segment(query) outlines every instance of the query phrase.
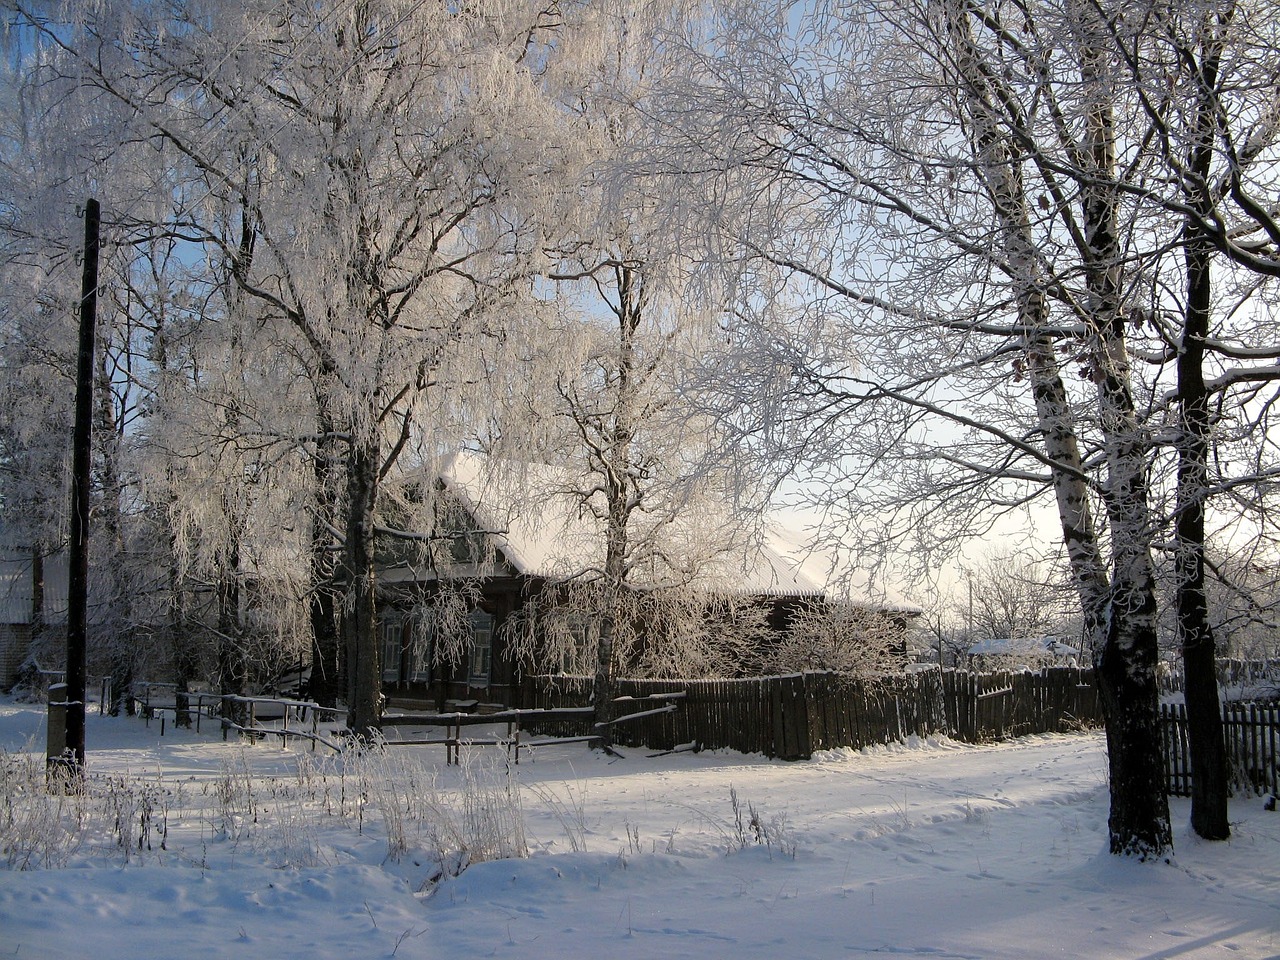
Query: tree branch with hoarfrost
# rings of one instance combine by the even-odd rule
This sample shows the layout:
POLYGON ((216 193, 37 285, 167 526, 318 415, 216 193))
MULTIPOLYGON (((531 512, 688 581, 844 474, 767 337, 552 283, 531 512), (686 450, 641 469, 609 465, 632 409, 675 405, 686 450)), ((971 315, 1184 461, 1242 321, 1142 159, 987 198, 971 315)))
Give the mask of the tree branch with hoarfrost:
POLYGON ((726 4, 713 47, 672 91, 665 116, 688 131, 686 167, 719 168, 717 206, 730 238, 723 248, 735 271, 748 264, 739 313, 722 331, 736 357, 707 372, 708 392, 721 420, 763 455, 783 456, 823 494, 818 506, 840 521, 862 563, 910 544, 923 565, 990 527, 994 517, 1044 498, 1054 503, 1108 707, 1114 852, 1160 856, 1171 843, 1155 715, 1156 603, 1152 549, 1160 530, 1164 476, 1149 477, 1150 460, 1171 435, 1163 429, 1170 349, 1161 292, 1175 275, 1164 268, 1183 228, 1167 204, 1142 200, 1143 184, 1162 181, 1160 131, 1144 110, 1114 42, 1118 22, 1104 4, 1048 3, 1014 9, 978 2, 913 3, 909 0, 847 8, 726 4))
MULTIPOLYGON (((542 89, 541 73, 563 52, 538 3, 462 9, 364 1, 280 10, 269 5, 208 2, 167 13, 124 2, 99 5, 60 25, 35 8, 14 3, 15 15, 45 44, 61 76, 127 107, 131 124, 122 137, 154 142, 193 186, 172 219, 217 262, 228 265, 226 278, 259 319, 287 328, 314 388, 313 425, 298 432, 348 438, 325 446, 324 460, 341 466, 335 502, 342 504, 342 551, 337 573, 352 730, 366 735, 377 726, 380 676, 374 621, 373 543, 378 494, 390 460, 406 451, 406 429, 419 460, 454 442, 459 425, 447 412, 469 385, 484 380, 480 346, 492 346, 500 327, 516 323, 563 185, 574 182, 575 145, 556 138, 562 120, 542 89)), ((331 512, 320 498, 318 520, 331 512)))

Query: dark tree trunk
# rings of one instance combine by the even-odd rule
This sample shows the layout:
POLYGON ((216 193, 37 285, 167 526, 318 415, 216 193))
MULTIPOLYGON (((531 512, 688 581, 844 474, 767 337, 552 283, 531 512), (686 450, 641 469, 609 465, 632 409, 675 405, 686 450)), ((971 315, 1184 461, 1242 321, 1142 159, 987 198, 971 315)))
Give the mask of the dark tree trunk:
POLYGON ((313 585, 310 607, 310 617, 312 632, 312 666, 308 690, 310 698, 322 706, 334 707, 343 694, 345 683, 343 651, 339 639, 335 591, 337 587, 333 577, 332 566, 327 555, 323 558, 327 568, 322 570, 313 585))
POLYGON ((342 565, 343 581, 347 591, 342 614, 342 637, 347 653, 348 695, 348 727, 357 738, 371 742, 380 730, 381 702, 380 652, 376 632, 374 558, 375 511, 379 471, 379 448, 376 441, 353 442, 347 465, 347 517, 342 565))
POLYGON ((1147 859, 1164 857, 1172 846, 1162 735, 1159 724, 1157 666, 1158 656, 1157 610, 1145 470, 1144 445, 1128 385, 1125 348, 1117 320, 1100 330, 1101 405, 1108 464, 1107 486, 1104 491, 1112 539, 1111 591, 1105 619, 1106 639, 1103 648, 1095 652, 1095 668, 1107 732, 1111 794, 1110 849, 1115 854, 1147 859))
POLYGON ((1080 249, 1095 341, 1092 357, 1107 470, 1103 493, 1110 523, 1112 568, 1104 647, 1094 655, 1107 732, 1111 792, 1110 847, 1112 854, 1148 859, 1165 856, 1172 846, 1162 742, 1158 710, 1156 601, 1146 469, 1147 440, 1139 424, 1133 397, 1121 294, 1126 262, 1118 233, 1119 198, 1116 186, 1116 142, 1107 25, 1095 9, 1082 4, 1077 24, 1081 89, 1087 108, 1079 145, 1086 175, 1081 179, 1080 204, 1085 243, 1080 249))
POLYGON ((169 640, 173 654, 177 685, 175 726, 185 727, 190 725, 189 696, 191 683, 197 676, 199 659, 187 631, 185 596, 178 543, 176 537, 171 537, 169 542, 170 556, 170 568, 169 573, 171 597, 169 615, 169 640))
MULTIPOLYGON (((1181 641, 1192 783, 1191 827, 1205 840, 1229 839, 1227 766, 1215 660, 1215 645, 1205 591, 1205 506, 1210 422, 1203 359, 1211 312, 1213 247, 1194 217, 1188 217, 1186 231, 1187 307, 1177 365, 1181 417, 1175 545, 1177 622, 1181 641)), ((1216 120, 1212 92, 1216 74, 1216 61, 1211 55, 1202 66, 1202 91, 1198 114, 1198 135, 1190 156, 1195 181, 1202 185, 1193 200, 1207 223, 1212 202, 1207 193, 1216 120)))
POLYGON ((85 717, 90 501, 92 422, 93 357, 95 340, 99 250, 100 206, 92 197, 87 202, 78 352, 73 439, 73 498, 70 521, 69 568, 66 656, 66 699, 65 746, 70 755, 53 761, 66 764, 70 775, 83 779, 85 763, 85 717))
POLYGON ((594 708, 593 718, 601 749, 608 750, 613 744, 612 729, 617 682, 613 665, 615 616, 607 611, 601 619, 597 651, 597 656, 592 688, 591 702, 594 708))
POLYGON ((607 508, 603 585, 603 605, 592 693, 595 729, 604 750, 612 747, 617 689, 617 637, 627 585, 627 564, 631 548, 629 522, 641 499, 632 460, 636 423, 637 363, 635 341, 643 316, 645 299, 643 275, 633 266, 616 267, 617 302, 611 306, 618 323, 619 336, 616 374, 612 384, 612 414, 594 424, 604 442, 594 454, 602 479, 607 508))
POLYGON ((323 413, 320 419, 320 434, 314 462, 315 501, 311 537, 311 576, 310 621, 312 632, 312 667, 309 688, 310 697, 322 706, 335 706, 345 693, 344 649, 339 640, 337 605, 338 586, 336 582, 332 531, 337 515, 337 497, 334 487, 332 425, 323 413))
POLYGON ((110 712, 114 717, 123 710, 128 716, 134 713, 134 700, 129 694, 134 679, 135 653, 132 636, 132 602, 123 565, 124 555, 123 482, 120 475, 120 429, 106 351, 100 350, 97 375, 97 426, 95 430, 99 460, 98 470, 101 498, 96 513, 101 519, 102 536, 100 540, 106 551, 97 581, 102 592, 98 628, 105 646, 113 696, 110 712))
POLYGON ((1114 594, 1106 644, 1094 664, 1105 721, 1110 785, 1110 853, 1146 859, 1165 856, 1172 844, 1163 759, 1162 735, 1158 717, 1158 691, 1155 678, 1154 592, 1140 589, 1133 593, 1121 592, 1114 594), (1144 609, 1123 609, 1136 602, 1144 609))

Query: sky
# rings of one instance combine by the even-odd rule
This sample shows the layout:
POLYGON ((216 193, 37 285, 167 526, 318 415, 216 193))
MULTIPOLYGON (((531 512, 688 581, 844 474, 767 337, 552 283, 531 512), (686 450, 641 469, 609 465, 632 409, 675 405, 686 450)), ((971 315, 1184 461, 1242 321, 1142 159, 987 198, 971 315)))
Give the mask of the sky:
POLYGON ((1190 834, 1188 801, 1173 801, 1176 852, 1168 862, 1135 863, 1106 854, 1105 752, 1101 732, 1045 736, 977 747, 927 739, 862 751, 839 750, 791 763, 725 751, 658 755, 632 748, 615 760, 577 744, 542 747, 508 770, 498 748, 469 748, 465 767, 445 767, 443 747, 389 747, 384 755, 342 759, 271 744, 226 743, 207 727, 200 735, 89 712, 88 749, 92 801, 15 794, 26 761, 43 771, 43 708, 0 698, 1 804, 6 869, 0 869, 0 957, 109 960, 265 956, 280 960, 327 958, 736 958, 912 957, 1029 960, 1055 957, 1190 960, 1280 958, 1280 813, 1265 811, 1263 797, 1234 798, 1230 843, 1208 844, 1190 834), (433 880, 442 860, 457 868, 464 813, 491 827, 467 835, 515 838, 529 856, 472 863, 456 876, 433 880), (80 826, 38 852, 32 836, 54 836, 56 820, 80 826), (32 869, 15 868, 24 851, 32 869))

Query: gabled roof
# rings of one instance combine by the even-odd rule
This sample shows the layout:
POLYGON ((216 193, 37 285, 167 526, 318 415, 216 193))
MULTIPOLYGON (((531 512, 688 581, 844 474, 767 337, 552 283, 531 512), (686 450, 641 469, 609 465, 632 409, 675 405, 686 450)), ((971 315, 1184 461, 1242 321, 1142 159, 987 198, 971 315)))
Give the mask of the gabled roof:
MULTIPOLYGON (((463 450, 444 459, 438 475, 444 486, 493 538, 496 548, 518 573, 550 579, 579 578, 603 567, 604 526, 574 492, 585 485, 564 469, 542 464, 495 463, 481 455, 463 450)), ((634 582, 657 586, 686 582, 705 589, 740 596, 819 598, 850 592, 831 590, 830 565, 804 545, 801 535, 775 523, 747 543, 727 512, 711 503, 703 502, 690 506, 649 533, 669 561, 661 566, 655 561, 646 573, 638 571, 634 582)), ((919 613, 917 606, 866 590, 846 598, 859 605, 905 613, 919 613)))

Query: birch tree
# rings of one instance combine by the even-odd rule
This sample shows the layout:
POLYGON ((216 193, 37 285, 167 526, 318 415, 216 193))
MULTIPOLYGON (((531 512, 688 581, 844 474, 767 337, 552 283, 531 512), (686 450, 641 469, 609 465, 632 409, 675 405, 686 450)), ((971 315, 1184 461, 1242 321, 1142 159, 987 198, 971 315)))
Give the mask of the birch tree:
POLYGON ((1152 160, 1143 150, 1145 123, 1132 109, 1132 92, 1113 84, 1115 58, 1103 17, 1093 7, 1040 5, 1028 11, 956 0, 937 4, 894 3, 776 15, 756 7, 730 17, 723 39, 731 56, 703 63, 684 100, 714 105, 696 117, 721 152, 741 256, 756 265, 757 286, 727 335, 740 338, 743 361, 728 372, 749 381, 756 403, 729 392, 721 416, 803 464, 833 489, 825 508, 848 521, 863 557, 913 541, 930 557, 1044 496, 1052 496, 1105 702, 1110 763, 1112 851, 1145 858, 1164 855, 1171 842, 1156 713, 1156 615, 1148 473, 1150 385, 1132 365, 1129 338, 1143 258, 1160 243, 1143 230, 1145 212, 1117 185, 1144 176, 1152 160), (795 314, 773 321, 760 307, 783 303, 795 314))

